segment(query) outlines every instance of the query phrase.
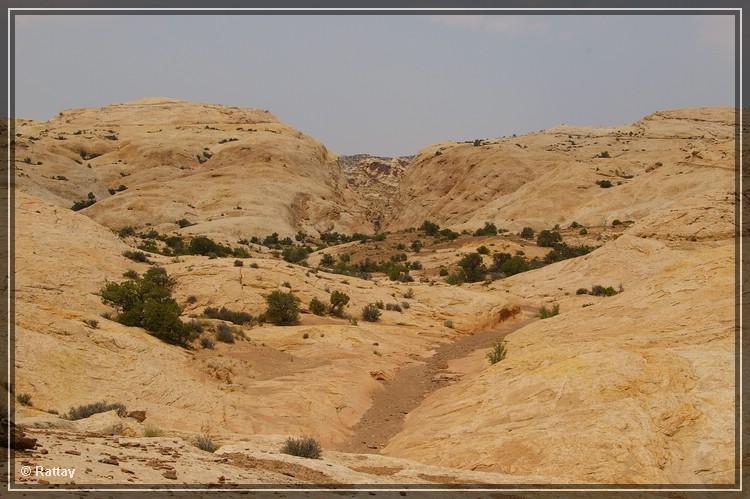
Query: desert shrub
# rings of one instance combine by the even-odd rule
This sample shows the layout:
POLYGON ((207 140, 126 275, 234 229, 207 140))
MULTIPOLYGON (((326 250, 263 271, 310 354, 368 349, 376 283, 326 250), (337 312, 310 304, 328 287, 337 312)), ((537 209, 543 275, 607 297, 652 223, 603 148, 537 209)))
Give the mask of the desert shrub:
POLYGON ((482 145, 482 140, 480 139, 475 139, 473 142, 473 146, 477 147, 482 145))
POLYGON ((321 257, 320 265, 326 267, 332 267, 335 263, 335 261, 331 254, 324 254, 322 258, 321 257))
POLYGON ((116 308, 118 313, 114 320, 127 326, 142 327, 150 333, 166 342, 183 346, 187 344, 190 334, 187 327, 180 320, 181 309, 171 295, 174 283, 163 268, 156 267, 148 270, 143 276, 120 283, 109 282, 101 289, 100 294, 103 302, 116 308))
POLYGON ((189 254, 208 256, 214 255, 219 257, 223 257, 232 254, 232 249, 226 246, 217 243, 205 236, 197 236, 192 238, 188 246, 187 250, 189 254))
POLYGON ((586 228, 582 228, 579 232, 580 235, 587 235, 588 233, 588 232, 586 228))
POLYGON ((197 297, 194 295, 189 295, 186 299, 186 303, 191 304, 193 304, 197 302, 197 297))
POLYGON ((413 282, 414 278, 409 274, 407 273, 403 273, 398 276, 398 281, 404 283, 413 282))
POLYGON ((97 329, 99 325, 99 323, 97 320, 91 319, 85 319, 84 318, 83 323, 90 327, 94 329, 97 329))
POLYGON ((533 228, 529 227, 524 227, 520 233, 520 236, 525 239, 529 239, 530 240, 534 238, 534 232, 533 228))
POLYGON ((330 294, 331 312, 334 315, 340 316, 343 312, 343 308, 349 303, 350 297, 346 294, 337 290, 335 290, 330 294))
POLYGON ((553 304, 551 309, 547 309, 545 305, 538 309, 538 314, 540 319, 544 319, 555 316, 559 314, 559 304, 553 304))
POLYGON ((404 309, 410 309, 410 303, 406 301, 402 301, 404 302, 401 302, 401 307, 404 309))
POLYGON ((588 294, 589 292, 589 290, 585 288, 578 288, 576 292, 577 295, 581 295, 588 294))
POLYGON ((146 241, 137 247, 139 248, 137 249, 147 252, 154 253, 158 253, 159 251, 158 247, 154 241, 148 240, 150 241, 146 241))
POLYGON ((439 225, 429 221, 424 221, 422 225, 418 228, 430 236, 437 236, 440 230, 439 225))
POLYGON ((126 416, 127 410, 124 404, 118 403, 107 403, 105 400, 93 403, 80 405, 75 407, 71 407, 63 417, 69 420, 78 420, 90 417, 95 414, 111 411, 115 411, 122 417, 126 416))
POLYGON ((594 156, 596 157, 594 158, 609 158, 611 157, 608 151, 603 151, 594 156))
POLYGON ((444 277, 449 275, 449 272, 447 268, 443 267, 441 267, 439 271, 439 275, 444 277))
POLYGON ((414 298, 414 290, 411 288, 410 288, 403 294, 404 298, 410 299, 414 298))
POLYGON ((614 219, 612 223, 613 228, 614 226, 618 226, 623 224, 623 222, 618 219, 614 219))
POLYGON ((445 228, 447 229, 442 229, 439 233, 441 240, 447 241, 451 241, 459 237, 460 234, 450 229, 445 228))
POLYGON ((32 396, 28 393, 21 393, 17 394, 16 399, 21 405, 27 406, 31 406, 32 404, 32 396))
POLYGON ((75 201, 71 207, 71 210, 78 211, 91 206, 97 202, 94 195, 90 191, 89 195, 90 197, 88 199, 84 200, 75 201))
POLYGON ((490 252, 489 248, 487 246, 483 245, 479 247, 478 247, 476 251, 479 254, 484 255, 488 255, 490 252))
POLYGON ((545 255, 544 262, 548 264, 563 260, 580 256, 587 254, 594 250, 596 248, 584 245, 578 246, 570 246, 564 243, 554 243, 552 251, 545 255))
POLYGON ((379 300, 374 303, 374 304, 378 309, 383 310, 384 308, 384 302, 381 300, 379 300))
POLYGON ((152 438, 159 437, 163 435, 163 431, 159 428, 155 426, 148 424, 144 427, 143 434, 143 436, 147 438, 152 438))
POLYGON ((471 253, 466 255, 459 260, 458 265, 463 270, 466 282, 477 282, 483 280, 487 270, 482 261, 481 255, 477 253, 471 253))
POLYGON ((497 228, 494 223, 486 222, 485 223, 484 227, 478 229, 474 232, 474 236, 483 236, 496 235, 498 232, 497 228))
POLYGON ((608 188, 612 187, 613 184, 608 180, 599 180, 595 182, 598 185, 602 188, 608 188))
POLYGON ((201 322, 195 319, 192 319, 185 325, 192 334, 197 336, 199 334, 203 332, 204 328, 201 322))
POLYGON ((314 438, 310 437, 295 438, 289 437, 284 443, 280 450, 282 453, 304 458, 317 459, 321 456, 321 446, 314 438))
POLYGON ((213 349, 215 345, 215 343, 213 339, 207 336, 201 336, 199 342, 201 347, 205 349, 213 349))
POLYGON ((460 285, 466 282, 467 278, 465 272, 462 267, 457 270, 457 271, 450 274, 446 277, 446 283, 453 285, 460 285))
POLYGON ((504 343, 500 338, 495 344, 492 351, 487 354, 487 358, 490 364, 493 365, 503 360, 506 355, 506 351, 504 343))
POLYGON ((454 324, 452 320, 445 320, 443 324, 446 327, 452 329, 454 328, 454 324))
POLYGON ((200 434, 195 437, 194 443, 195 447, 207 452, 212 453, 218 449, 218 445, 214 442, 207 428, 205 427, 200 434))
POLYGON ((222 320, 234 323, 235 324, 248 324, 252 322, 253 318, 251 314, 239 311, 233 311, 222 306, 220 309, 215 307, 208 307, 204 309, 203 315, 208 318, 222 320))
POLYGON ((217 340, 226 343, 234 343, 235 340, 232 328, 227 324, 223 322, 217 325, 215 329, 215 335, 217 340))
POLYGON ((619 292, 610 286, 608 287, 604 287, 600 285, 593 285, 590 294, 596 296, 614 296, 619 292))
POLYGON ((393 311, 402 312, 402 309, 400 305, 396 303, 390 303, 386 304, 385 309, 389 311, 393 311))
POLYGON ((242 260, 235 260, 234 262, 234 266, 237 267, 242 267, 244 266, 244 262, 243 264, 242 260))
POLYGON ((135 229, 129 225, 118 230, 117 233, 119 237, 123 237, 134 236, 135 234, 135 229))
POLYGON ((582 227, 580 224, 575 221, 574 221, 570 224, 570 228, 575 229, 582 227))
POLYGON ((139 274, 134 270, 130 269, 123 273, 123 277, 130 279, 134 279, 138 278, 139 274))
POLYGON ((420 261, 416 260, 414 261, 409 263, 408 266, 413 270, 420 270, 424 267, 423 266, 420 261))
POLYGON ((423 243, 419 240, 415 240, 413 241, 412 241, 410 246, 412 250, 413 251, 418 253, 423 247, 423 243))
POLYGON ((537 245, 541 247, 553 247, 554 244, 563 240, 561 236, 558 231, 542 230, 539 234, 537 238, 537 245))
POLYGON ((363 307, 362 312, 362 319, 369 322, 375 322, 379 320, 381 313, 379 308, 374 304, 368 304, 363 307))
POLYGON ((299 246, 287 246, 282 251, 282 258, 286 261, 292 263, 298 263, 306 259, 309 253, 308 248, 299 246))
POLYGON ((126 250, 128 251, 123 252, 123 256, 133 261, 141 263, 149 263, 149 260, 146 254, 141 251, 126 250))
POLYGON ((292 292, 284 292, 276 290, 265 297, 267 305, 267 309, 264 315, 265 320, 276 325, 289 325, 297 323, 299 319, 299 298, 295 296, 292 292))
POLYGON ((314 314, 320 316, 325 315, 327 308, 324 302, 314 297, 310 302, 309 307, 310 311, 314 314))

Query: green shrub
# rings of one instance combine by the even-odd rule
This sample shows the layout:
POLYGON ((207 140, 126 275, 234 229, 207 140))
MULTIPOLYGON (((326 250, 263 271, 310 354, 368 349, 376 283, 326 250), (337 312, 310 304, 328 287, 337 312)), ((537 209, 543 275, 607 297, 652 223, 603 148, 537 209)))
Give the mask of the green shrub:
POLYGON ((390 303, 386 304, 385 309, 389 311, 393 311, 402 312, 402 309, 400 305, 396 303, 390 303))
POLYGON ((298 309, 299 299, 291 292, 284 292, 276 290, 265 297, 267 305, 267 309, 264 315, 265 320, 276 325, 289 325, 297 323, 299 319, 299 307, 298 309))
POLYGON ((577 295, 581 295, 588 294, 589 292, 589 290, 585 288, 578 288, 576 292, 577 295))
POLYGON ((608 180, 599 180, 595 182, 598 185, 602 188, 608 188, 612 187, 613 184, 608 180))
POLYGON ((416 253, 420 252, 420 251, 423 247, 423 243, 419 240, 415 240, 413 241, 412 241, 410 246, 412 250, 416 253))
POLYGON ((312 313, 316 315, 321 316, 325 315, 327 308, 324 302, 315 297, 310 301, 309 308, 312 313))
POLYGON ((215 345, 215 344, 214 340, 207 336, 201 336, 199 342, 201 347, 205 349, 213 349, 215 345))
POLYGON ((234 261, 234 266, 237 267, 243 267, 244 265, 243 261, 238 259, 234 261))
POLYGON ((467 278, 465 272, 463 268, 459 268, 456 272, 449 274, 446 279, 446 283, 453 285, 460 285, 466 282, 467 278))
POLYGON ((17 394, 16 399, 21 405, 27 406, 31 406, 32 404, 32 396, 28 393, 21 393, 17 394))
POLYGON ((310 437, 296 438, 289 437, 284 443, 280 450, 282 453, 305 458, 316 459, 320 458, 322 452, 320 444, 315 439, 310 437))
POLYGON ((343 312, 343 308, 349 303, 350 297, 346 294, 339 291, 335 290, 330 294, 331 312, 333 315, 340 316, 343 312))
POLYGON ((487 246, 481 245, 483 246, 478 247, 476 251, 479 254, 484 255, 488 255, 490 252, 489 248, 487 246))
POLYGON ((282 258, 286 261, 292 263, 298 263, 306 259, 309 253, 308 248, 304 247, 296 246, 287 246, 282 251, 282 258))
POLYGON ((474 232, 474 236, 485 236, 496 235, 498 232, 498 230, 494 223, 486 222, 483 228, 478 229, 474 232))
POLYGON ((215 307, 206 307, 204 310, 203 315, 208 318, 221 320, 231 322, 235 324, 248 324, 252 322, 253 318, 251 314, 245 312, 233 311, 222 306, 220 309, 215 307))
POLYGON ((575 229, 582 227, 580 224, 575 221, 574 221, 570 224, 570 228, 575 229))
POLYGON ((587 235, 588 233, 588 232, 586 228, 582 228, 579 232, 580 235, 587 235))
POLYGON ((463 270, 466 282, 478 282, 484 279, 487 270, 482 261, 481 255, 478 253, 471 253, 466 255, 459 260, 458 265, 463 270))
POLYGON ((424 221, 422 225, 418 228, 430 236, 437 236, 440 230, 439 225, 429 221, 424 221))
POLYGON ((122 228, 117 231, 118 236, 122 238, 123 237, 134 236, 135 234, 135 230, 132 226, 127 226, 122 228))
POLYGON ((595 154, 595 158, 609 158, 611 157, 608 151, 603 151, 596 155, 595 154))
POLYGON ((441 267, 439 271, 439 275, 445 277, 443 276, 448 276, 449 272, 447 268, 443 267, 441 267))
POLYGON ((555 316, 559 314, 559 304, 553 304, 552 308, 547 310, 546 306, 542 306, 538 311, 539 318, 544 319, 555 316))
POLYGON ((612 223, 613 228, 614 226, 618 226, 623 224, 623 222, 618 219, 614 219, 612 223))
POLYGON ((534 232, 533 228, 529 227, 524 227, 520 233, 520 235, 522 238, 530 240, 534 238, 534 232))
POLYGON ((542 230, 539 234, 537 238, 537 245, 541 247, 553 247, 555 243, 563 241, 561 236, 558 231, 542 230))
POLYGON ((362 312, 362 319, 369 322, 375 322, 379 320, 381 313, 379 309, 376 305, 372 304, 368 304, 363 307, 362 312))
POLYGON ((97 329, 99 325, 99 323, 97 320, 91 319, 84 319, 83 322, 88 326, 94 329, 97 329))
POLYGON ((90 417, 95 414, 111 411, 116 411, 119 416, 124 417, 127 413, 126 407, 120 403, 108 403, 103 401, 93 403, 80 405, 76 407, 71 407, 63 417, 69 420, 78 420, 90 417))
POLYGON ((610 286, 606 288, 600 285, 593 285, 590 294, 596 296, 613 296, 619 293, 617 290, 610 286))
POLYGON ((215 329, 215 335, 217 340, 226 343, 234 343, 235 339, 234 334, 231 327, 227 323, 222 322, 217 325, 215 329))
POLYGON ((126 250, 128 251, 123 252, 123 256, 127 258, 136 262, 143 263, 150 263, 150 262, 146 254, 141 251, 126 250))
POLYGON ((197 236, 192 238, 188 246, 187 250, 189 254, 197 255, 210 256, 214 255, 218 257, 223 257, 232 254, 232 249, 226 246, 217 243, 205 236, 197 236))
POLYGON ((100 292, 103 302, 116 308, 118 312, 115 320, 127 326, 142 327, 150 333, 166 342, 182 346, 186 346, 190 334, 186 326, 180 321, 181 309, 171 295, 174 283, 163 268, 155 267, 150 269, 141 277, 125 281, 121 283, 107 282, 100 292))
POLYGON ((324 254, 321 259, 320 264, 321 266, 326 267, 332 267, 335 263, 335 261, 331 254, 324 254))
POLYGON ((504 343, 502 339, 499 339, 495 344, 492 351, 487 354, 487 358, 490 364, 493 365, 503 360, 506 355, 506 351, 504 343))

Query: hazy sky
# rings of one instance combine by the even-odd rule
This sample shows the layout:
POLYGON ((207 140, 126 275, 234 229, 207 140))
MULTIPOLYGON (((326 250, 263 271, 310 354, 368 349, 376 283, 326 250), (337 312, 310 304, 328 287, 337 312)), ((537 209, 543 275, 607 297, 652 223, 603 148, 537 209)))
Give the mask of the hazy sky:
POLYGON ((269 109, 285 123, 312 135, 337 153, 412 154, 425 145, 444 140, 463 140, 529 132, 559 124, 604 125, 630 122, 658 109, 710 105, 734 106, 734 22, 732 16, 459 16, 368 16, 157 15, 151 16, 17 16, 15 44, 16 117, 47 119, 63 109, 98 106, 150 96, 165 96, 195 101, 269 109))

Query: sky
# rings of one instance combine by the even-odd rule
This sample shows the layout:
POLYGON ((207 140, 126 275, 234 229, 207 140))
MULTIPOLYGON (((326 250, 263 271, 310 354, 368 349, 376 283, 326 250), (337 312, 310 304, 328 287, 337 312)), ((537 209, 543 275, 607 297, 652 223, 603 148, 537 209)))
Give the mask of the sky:
POLYGON ((102 106, 156 95, 192 101, 267 109, 289 125, 311 135, 339 154, 409 155, 430 144, 450 140, 467 140, 525 133, 561 124, 604 126, 628 123, 661 109, 697 106, 734 106, 734 21, 731 16, 599 15, 534 16, 504 15, 317 15, 313 16, 221 15, 61 15, 15 15, 15 105, 17 117, 47 120, 64 109, 102 106))

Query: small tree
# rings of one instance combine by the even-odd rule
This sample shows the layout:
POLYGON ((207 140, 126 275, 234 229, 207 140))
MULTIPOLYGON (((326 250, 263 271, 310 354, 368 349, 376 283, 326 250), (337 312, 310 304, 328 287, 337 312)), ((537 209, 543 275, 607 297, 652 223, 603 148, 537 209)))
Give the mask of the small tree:
POLYGON ((552 247, 558 242, 563 241, 561 236, 558 231, 542 230, 539 234, 537 238, 537 245, 541 247, 552 247))
POLYGON ((416 253, 417 253, 422 249, 423 245, 421 241, 419 240, 413 240, 411 244, 411 249, 416 253))
POLYGON ((267 305, 267 309, 264 316, 267 321, 277 325, 289 325, 297 323, 299 319, 299 310, 298 306, 299 300, 291 291, 289 293, 276 290, 265 297, 267 305))
POLYGON ((458 263, 465 273, 466 279, 469 282, 477 282, 483 280, 487 270, 482 261, 481 255, 478 253, 471 253, 464 256, 458 263))
POLYGON ((331 312, 334 315, 340 316, 343 312, 343 308, 349 303, 350 297, 346 294, 337 290, 335 290, 330 294, 331 312))
POLYGON ((524 227, 521 232, 520 236, 525 239, 533 239, 534 235, 534 231, 533 228, 529 227, 524 227))
POLYGON ((438 235, 439 231, 439 225, 429 221, 424 221, 422 225, 420 226, 420 230, 424 231, 427 235, 434 236, 438 235))
POLYGON ((333 257, 329 254, 324 254, 322 258, 321 257, 320 265, 326 267, 332 267, 335 263, 335 261, 333 257))
POLYGON ((503 360, 506 355, 506 351, 503 340, 499 339, 495 344, 492 351, 487 354, 487 358, 490 364, 493 365, 503 360))

